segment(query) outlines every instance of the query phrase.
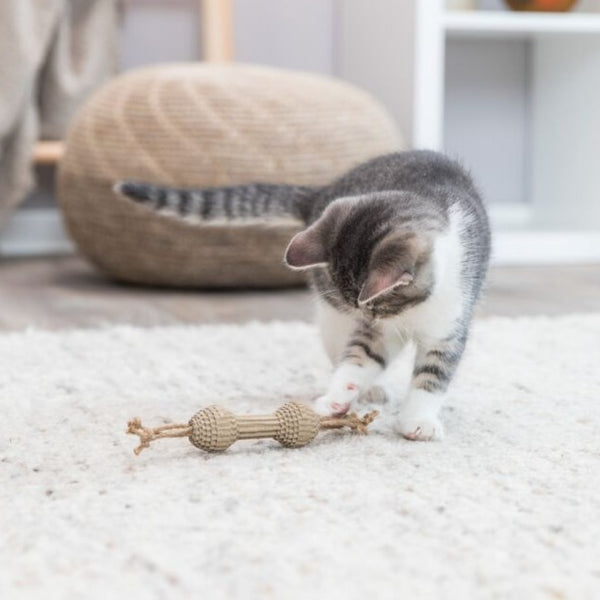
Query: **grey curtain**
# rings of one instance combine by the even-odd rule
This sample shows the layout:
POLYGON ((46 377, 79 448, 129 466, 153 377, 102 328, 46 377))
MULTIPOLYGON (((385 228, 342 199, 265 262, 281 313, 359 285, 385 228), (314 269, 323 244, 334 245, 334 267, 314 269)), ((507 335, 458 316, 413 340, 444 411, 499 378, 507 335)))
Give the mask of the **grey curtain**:
POLYGON ((95 86, 115 72, 117 60, 117 0, 1 0, 0 5, 0 226, 32 187, 31 156, 34 144, 39 138, 58 139, 62 137, 76 108, 95 86))

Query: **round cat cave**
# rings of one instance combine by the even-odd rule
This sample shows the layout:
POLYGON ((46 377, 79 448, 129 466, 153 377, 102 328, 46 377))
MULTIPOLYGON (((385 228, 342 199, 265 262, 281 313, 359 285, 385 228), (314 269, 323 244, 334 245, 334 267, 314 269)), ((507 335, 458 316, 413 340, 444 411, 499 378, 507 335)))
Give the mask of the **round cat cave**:
POLYGON ((311 185, 324 185, 366 159, 401 148, 400 140, 390 116, 369 94, 347 83, 316 75, 247 65, 175 64, 134 70, 117 77, 95 93, 74 120, 66 142, 66 152, 59 169, 58 195, 66 226, 79 251, 108 276, 123 282, 184 287, 272 287, 302 284, 304 275, 285 269, 282 259, 286 245, 303 224, 294 219, 191 223, 163 216, 112 192, 116 180, 135 180, 177 187, 209 187, 260 182, 311 185))

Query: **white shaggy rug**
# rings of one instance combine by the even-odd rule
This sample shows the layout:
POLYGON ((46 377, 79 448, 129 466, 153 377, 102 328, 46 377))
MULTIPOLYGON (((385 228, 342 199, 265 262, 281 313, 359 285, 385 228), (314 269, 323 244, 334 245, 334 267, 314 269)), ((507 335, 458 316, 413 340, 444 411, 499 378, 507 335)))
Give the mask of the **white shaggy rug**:
POLYGON ((12 333, 0 336, 0 598, 120 599, 243 598, 550 598, 600 598, 600 315, 557 318, 493 319, 477 323, 445 416, 446 438, 442 443, 417 443, 378 433, 365 437, 328 433, 303 450, 285 450, 273 442, 242 442, 223 455, 206 455, 183 439, 159 441, 136 458, 132 452, 136 439, 123 433, 127 419, 138 414, 148 424, 186 420, 201 406, 217 402, 238 411, 270 411, 289 397, 308 399, 324 389, 327 367, 313 327, 302 324, 184 327, 143 330, 125 327, 94 331, 12 333))

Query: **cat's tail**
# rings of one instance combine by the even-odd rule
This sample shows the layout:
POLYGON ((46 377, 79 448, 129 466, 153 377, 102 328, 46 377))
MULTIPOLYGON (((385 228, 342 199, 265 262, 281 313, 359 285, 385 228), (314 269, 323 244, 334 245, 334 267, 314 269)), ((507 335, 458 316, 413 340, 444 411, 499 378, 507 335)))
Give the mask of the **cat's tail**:
POLYGON ((254 184, 224 187, 192 189, 166 187, 131 181, 120 181, 114 185, 114 191, 142 205, 171 217, 186 219, 193 218, 204 220, 239 220, 252 218, 293 217, 306 221, 311 204, 311 200, 318 188, 301 186, 270 184, 254 184))

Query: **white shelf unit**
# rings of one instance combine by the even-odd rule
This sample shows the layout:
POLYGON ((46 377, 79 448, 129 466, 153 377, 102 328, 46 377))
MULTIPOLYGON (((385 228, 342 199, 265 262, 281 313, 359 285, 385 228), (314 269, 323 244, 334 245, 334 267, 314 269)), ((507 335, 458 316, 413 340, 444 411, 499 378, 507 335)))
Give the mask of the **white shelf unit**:
POLYGON ((443 18, 443 27, 447 35, 461 37, 465 36, 482 37, 492 36, 509 37, 551 35, 559 35, 600 34, 600 14, 564 13, 518 13, 507 11, 444 11, 443 18))
POLYGON ((581 13, 545 14, 502 11, 447 11, 440 0, 415 0, 404 15, 414 22, 412 97, 411 114, 407 117, 412 123, 412 144, 447 151, 460 144, 461 128, 470 138, 470 156, 464 156, 464 161, 480 167, 483 188, 494 179, 494 160, 503 164, 505 181, 518 178, 519 198, 506 198, 490 203, 490 214, 495 233, 494 261, 501 264, 600 262, 600 14, 581 13), (500 64, 493 54, 508 51, 512 61, 516 44, 521 44, 523 65, 515 68, 525 78, 518 93, 502 87, 501 77, 508 77, 509 85, 514 85, 511 73, 499 72, 495 81, 493 70, 500 64), (492 150, 497 139, 507 142, 501 128, 518 127, 523 129, 512 137, 521 136, 519 160, 512 165, 492 150), (456 88, 461 82, 473 87, 474 94, 470 100, 456 88), (464 59, 472 68, 472 76, 456 63, 464 59), (524 105, 510 109, 505 106, 511 100, 524 105), (457 74, 465 80, 458 83, 451 78, 457 74), (478 94, 486 105, 478 107, 478 94), (463 123, 452 122, 458 116, 463 123))

